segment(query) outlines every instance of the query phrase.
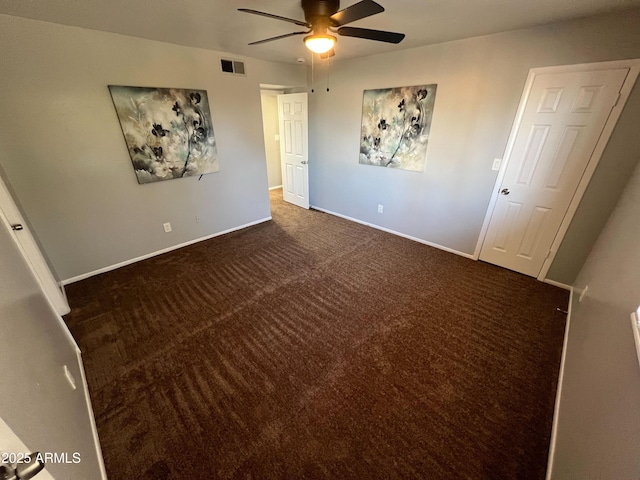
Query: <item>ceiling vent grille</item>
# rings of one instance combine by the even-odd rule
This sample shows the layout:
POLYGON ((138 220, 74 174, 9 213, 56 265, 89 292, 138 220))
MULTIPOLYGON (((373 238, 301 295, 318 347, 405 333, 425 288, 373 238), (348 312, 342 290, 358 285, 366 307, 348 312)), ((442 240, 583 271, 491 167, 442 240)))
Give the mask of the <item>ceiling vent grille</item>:
POLYGON ((238 75, 245 75, 245 67, 244 62, 232 60, 225 59, 221 59, 221 69, 223 73, 228 73, 238 75))

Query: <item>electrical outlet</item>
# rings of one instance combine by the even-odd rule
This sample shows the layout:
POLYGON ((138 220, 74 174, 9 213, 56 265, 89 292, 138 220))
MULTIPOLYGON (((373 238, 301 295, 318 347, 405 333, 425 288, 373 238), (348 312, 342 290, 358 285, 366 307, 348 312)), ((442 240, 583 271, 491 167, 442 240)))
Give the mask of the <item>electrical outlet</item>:
POLYGON ((171 232, 172 230, 171 224, 168 222, 163 224, 164 231, 167 233, 171 232))
POLYGON ((381 214, 383 213, 383 206, 382 204, 378 204, 377 212, 381 214))
POLYGON ((588 286, 585 286, 584 290, 581 293, 578 300, 580 302, 582 302, 585 296, 586 295, 589 288, 588 286))
POLYGON ((495 158, 493 162, 492 169, 493 171, 497 171, 499 170, 501 165, 502 159, 498 158, 495 158))
POLYGON ((199 215, 196 215, 195 218, 196 223, 200 223, 201 220, 199 215))

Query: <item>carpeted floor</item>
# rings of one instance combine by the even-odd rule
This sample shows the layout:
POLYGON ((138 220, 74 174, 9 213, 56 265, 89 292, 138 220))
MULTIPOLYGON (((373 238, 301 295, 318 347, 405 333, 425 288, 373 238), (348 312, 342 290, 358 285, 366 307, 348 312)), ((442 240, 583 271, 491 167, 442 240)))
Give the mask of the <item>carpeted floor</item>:
POLYGON ((567 308, 567 292, 495 266, 476 262, 316 211, 308 211, 283 203, 280 190, 272 193, 273 221, 203 242, 67 286, 72 313, 65 317, 84 354, 87 376, 109 479, 273 479, 306 478, 349 479, 544 479, 565 321, 555 307, 567 308))

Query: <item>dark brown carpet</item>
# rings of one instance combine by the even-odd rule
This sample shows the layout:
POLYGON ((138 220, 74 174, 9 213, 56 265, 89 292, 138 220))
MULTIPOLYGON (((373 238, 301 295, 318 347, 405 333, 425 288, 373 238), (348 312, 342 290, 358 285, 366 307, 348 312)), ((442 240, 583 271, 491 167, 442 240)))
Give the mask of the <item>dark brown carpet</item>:
POLYGON ((568 293, 498 267, 476 262, 329 215, 284 204, 276 191, 272 196, 273 221, 219 237, 70 285, 67 290, 73 311, 65 318, 83 350, 89 385, 109 479, 274 479, 279 478, 381 479, 410 478, 443 479, 544 479, 565 320, 555 309, 567 307, 568 293))

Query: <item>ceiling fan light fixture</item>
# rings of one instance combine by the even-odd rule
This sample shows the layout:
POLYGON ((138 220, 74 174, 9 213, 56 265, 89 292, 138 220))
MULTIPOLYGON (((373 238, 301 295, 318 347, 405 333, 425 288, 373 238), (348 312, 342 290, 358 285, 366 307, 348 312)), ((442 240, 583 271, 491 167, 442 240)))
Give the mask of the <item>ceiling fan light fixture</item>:
POLYGON ((304 38, 304 43, 308 49, 315 53, 322 54, 330 51, 335 45, 338 39, 334 36, 326 34, 319 35, 310 35, 304 38))

